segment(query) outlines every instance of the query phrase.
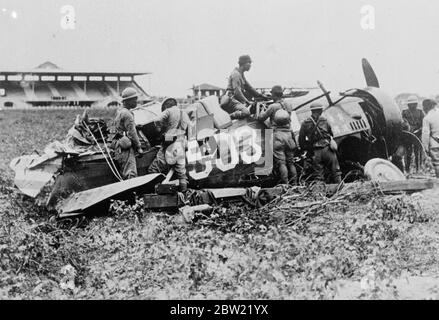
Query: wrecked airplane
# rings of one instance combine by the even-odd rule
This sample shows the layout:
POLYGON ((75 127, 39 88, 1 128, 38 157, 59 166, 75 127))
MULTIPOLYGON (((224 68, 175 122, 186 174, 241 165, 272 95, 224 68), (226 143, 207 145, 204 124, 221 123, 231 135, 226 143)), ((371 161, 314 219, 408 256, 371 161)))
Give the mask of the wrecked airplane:
MULTIPOLYGON (((12 160, 10 166, 15 172, 15 185, 24 194, 35 199, 49 209, 64 215, 75 214, 96 206, 110 199, 124 198, 128 193, 151 194, 149 200, 153 202, 155 194, 175 194, 172 172, 166 177, 161 174, 146 175, 147 170, 154 159, 160 142, 153 121, 160 111, 160 104, 155 102, 133 109, 137 129, 147 152, 136 158, 139 177, 125 181, 121 180, 110 149, 106 127, 102 120, 78 118, 63 143, 51 143, 42 155, 27 155, 12 160), (82 125, 84 131, 75 130, 82 125)), ((218 188, 270 187, 276 184, 272 171, 273 164, 272 149, 272 132, 265 123, 259 122, 253 117, 241 120, 231 120, 229 115, 221 109, 216 96, 210 96, 184 108, 192 120, 187 133, 188 146, 185 154, 189 187, 193 189, 213 188, 222 197, 218 188)), ((291 124, 297 140, 301 122, 310 116, 309 104, 315 100, 327 99, 327 106, 323 113, 333 128, 334 137, 339 147, 338 153, 340 164, 345 175, 354 170, 361 170, 368 160, 375 158, 388 159, 396 150, 400 143, 402 120, 399 109, 393 100, 380 89, 377 79, 367 60, 363 59, 363 68, 367 85, 365 89, 351 89, 334 96, 319 83, 322 92, 316 95, 310 91, 284 98, 293 105, 295 110, 291 115, 291 124)), ((298 151, 296 159, 301 176, 306 176, 305 156, 298 151)), ((257 102, 256 115, 268 107, 269 102, 257 102)), ((243 191, 230 189, 231 197, 242 195, 243 191)))

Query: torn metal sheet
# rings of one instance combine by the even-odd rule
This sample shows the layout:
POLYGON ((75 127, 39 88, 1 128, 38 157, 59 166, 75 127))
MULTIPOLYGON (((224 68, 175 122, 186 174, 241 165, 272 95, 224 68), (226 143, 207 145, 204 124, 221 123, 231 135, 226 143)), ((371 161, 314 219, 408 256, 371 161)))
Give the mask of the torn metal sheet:
POLYGON ((225 198, 237 197, 246 195, 248 189, 244 188, 222 188, 220 189, 206 189, 211 192, 216 199, 225 198))
POLYGON ((141 126, 149 123, 153 121, 154 118, 158 116, 161 112, 161 103, 155 102, 142 106, 132 109, 132 111, 134 115, 134 119, 137 126, 141 126))
POLYGON ((142 187, 153 191, 155 184, 159 183, 165 179, 164 175, 160 174, 151 174, 127 180, 88 190, 74 194, 64 201, 60 208, 62 214, 82 211, 105 200, 109 199, 127 191, 133 191, 137 188, 142 187))
POLYGON ((24 194, 33 198, 35 198, 52 179, 62 166, 62 157, 42 157, 34 155, 24 156, 13 159, 10 164, 10 168, 15 171, 14 183, 17 188, 24 194), (43 162, 45 166, 42 166, 43 162))

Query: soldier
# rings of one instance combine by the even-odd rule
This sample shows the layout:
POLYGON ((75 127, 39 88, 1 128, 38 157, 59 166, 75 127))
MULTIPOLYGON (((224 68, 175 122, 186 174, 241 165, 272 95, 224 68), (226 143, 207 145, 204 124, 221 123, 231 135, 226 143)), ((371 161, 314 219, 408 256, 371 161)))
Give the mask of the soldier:
POLYGON ((318 180, 324 181, 324 173, 326 168, 331 173, 331 180, 335 183, 341 183, 341 174, 339 164, 336 153, 330 146, 333 135, 331 127, 325 118, 321 115, 323 111, 323 105, 317 102, 311 104, 310 109, 312 114, 310 118, 306 119, 302 124, 299 134, 299 142, 300 148, 311 153, 314 170, 318 180))
POLYGON ((273 102, 266 111, 260 114, 258 120, 264 121, 270 117, 270 124, 274 131, 273 140, 273 146, 274 168, 276 173, 283 184, 288 184, 289 180, 294 186, 297 182, 297 172, 294 163, 294 152, 297 147, 294 138, 294 134, 291 130, 291 113, 293 109, 291 105, 283 100, 283 90, 281 86, 274 86, 271 91, 273 102), (288 178, 290 173, 290 181, 288 178))
POLYGON ((154 122, 163 135, 162 140, 162 144, 153 162, 148 169, 148 173, 161 173, 166 174, 172 167, 179 180, 179 191, 184 193, 187 189, 187 183, 185 154, 187 129, 190 122, 189 115, 178 106, 175 98, 167 98, 162 104, 162 112, 154 121, 154 122))
MULTIPOLYGON (((420 139, 422 134, 422 127, 423 119, 424 115, 422 110, 417 109, 418 105, 418 98, 412 94, 407 101, 408 109, 402 111, 402 116, 405 123, 409 127, 409 131, 415 135, 420 139)), ((412 156, 413 151, 415 155, 415 161, 416 171, 420 170, 419 169, 419 165, 421 161, 421 152, 420 147, 418 143, 413 142, 413 139, 405 141, 406 155, 406 159, 405 168, 406 172, 410 172, 410 167, 412 156)))
POLYGON ((137 102, 138 94, 136 90, 130 87, 124 89, 121 95, 123 107, 118 109, 115 119, 115 125, 116 133, 114 138, 115 158, 122 172, 122 178, 126 180, 137 176, 137 168, 135 154, 135 150, 139 154, 144 153, 141 147, 134 120, 134 116, 131 110, 137 106, 137 102))
POLYGON ((437 178, 439 178, 439 111, 436 107, 437 103, 433 100, 429 99, 423 100, 423 109, 425 113, 425 117, 423 118, 422 133, 422 142, 424 149, 431 159, 431 163, 432 163, 435 169, 435 173, 437 178))
POLYGON ((226 92, 221 98, 221 107, 231 115, 231 119, 242 119, 248 117, 250 113, 246 106, 253 103, 249 100, 252 97, 257 97, 267 99, 265 95, 259 93, 248 83, 244 76, 244 72, 248 71, 250 70, 252 61, 249 55, 244 55, 239 58, 239 67, 234 69, 229 77, 226 92))

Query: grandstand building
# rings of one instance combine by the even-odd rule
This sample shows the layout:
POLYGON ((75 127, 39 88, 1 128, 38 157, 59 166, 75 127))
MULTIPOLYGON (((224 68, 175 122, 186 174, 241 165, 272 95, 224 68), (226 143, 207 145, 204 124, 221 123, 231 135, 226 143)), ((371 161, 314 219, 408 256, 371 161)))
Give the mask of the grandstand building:
POLYGON ((145 102, 153 100, 146 93, 137 83, 134 78, 136 76, 145 75, 150 73, 110 72, 82 72, 65 70, 48 61, 33 69, 25 70, 0 71, 0 108, 16 107, 20 108, 27 107, 52 106, 79 106, 83 107, 98 106, 110 106, 119 104, 120 100, 119 96, 121 91, 130 86, 136 89, 140 93, 139 102, 145 102))

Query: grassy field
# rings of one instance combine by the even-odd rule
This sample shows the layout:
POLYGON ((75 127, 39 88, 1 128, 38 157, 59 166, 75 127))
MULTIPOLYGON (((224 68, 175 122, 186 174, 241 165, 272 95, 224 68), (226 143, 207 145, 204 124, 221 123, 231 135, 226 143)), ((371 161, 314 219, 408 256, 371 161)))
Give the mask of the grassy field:
MULTIPOLYGON (((0 112, 0 299, 276 299, 302 299, 439 298, 437 287, 439 236, 437 215, 439 202, 439 191, 431 190, 411 195, 383 196, 377 191, 367 195, 351 194, 347 197, 337 197, 328 200, 317 190, 305 193, 292 188, 284 198, 259 210, 241 205, 227 204, 219 205, 210 216, 197 216, 193 224, 186 224, 178 214, 142 211, 141 200, 131 206, 116 202, 107 216, 83 222, 79 227, 49 222, 47 213, 16 192, 8 165, 12 158, 36 150, 41 151, 46 144, 54 140, 62 140, 80 110, 32 111, 0 111, 0 112)), ((110 118, 112 114, 94 113, 90 115, 110 118)))

